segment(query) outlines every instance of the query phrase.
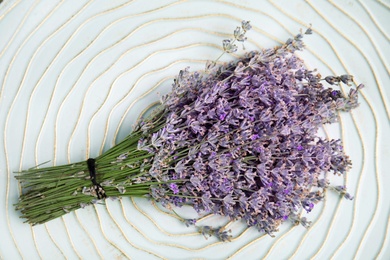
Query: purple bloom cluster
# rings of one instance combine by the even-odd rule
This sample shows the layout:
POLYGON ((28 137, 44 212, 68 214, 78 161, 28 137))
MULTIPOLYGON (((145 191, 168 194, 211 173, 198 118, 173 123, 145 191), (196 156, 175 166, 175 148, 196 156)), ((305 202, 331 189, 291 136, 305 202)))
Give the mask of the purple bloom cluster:
MULTIPOLYGON (((344 96, 340 91, 325 87, 323 83, 337 84, 344 83, 349 84, 352 80, 352 76, 328 77, 324 79, 315 71, 308 70, 294 52, 303 48, 302 34, 298 34, 283 45, 275 48, 249 52, 240 59, 221 66, 213 66, 208 63, 206 72, 191 72, 187 69, 182 70, 174 82, 172 92, 163 99, 166 113, 166 124, 148 138, 140 139, 141 147, 155 154, 149 174, 161 183, 151 186, 151 196, 163 204, 190 205, 200 212, 207 212, 227 216, 232 220, 243 219, 248 226, 254 226, 259 230, 271 234, 277 230, 278 226, 289 218, 308 227, 309 221, 297 218, 301 209, 310 212, 318 201, 323 200, 323 192, 328 186, 325 173, 330 171, 336 174, 343 174, 349 169, 351 162, 345 154, 339 140, 327 140, 317 136, 318 129, 322 124, 336 122, 338 111, 348 111, 357 106, 357 90, 363 86, 351 90, 348 96, 344 96)), ((306 34, 312 33, 309 28, 306 34)))

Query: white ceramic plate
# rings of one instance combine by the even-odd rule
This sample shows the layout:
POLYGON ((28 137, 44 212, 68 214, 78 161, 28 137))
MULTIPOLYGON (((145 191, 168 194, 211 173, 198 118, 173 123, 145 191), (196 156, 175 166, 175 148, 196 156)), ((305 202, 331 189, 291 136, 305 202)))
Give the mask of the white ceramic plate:
MULTIPOLYGON (((173 259, 257 259, 261 258, 276 259, 329 259, 390 259, 389 213, 390 209, 390 119, 390 26, 390 1, 359 0, 353 1, 239 1, 139 1, 102 1, 37 1, 5 0, 0 6, 0 126, 2 130, 0 160, 0 259, 75 259, 117 258, 150 259, 162 258, 173 259), (214 60, 221 53, 221 43, 243 19, 252 21, 253 29, 248 34, 249 42, 244 45, 248 50, 276 46, 312 23, 314 34, 304 39, 308 49, 300 54, 310 68, 317 68, 323 74, 353 74, 357 82, 366 84, 361 96, 361 106, 349 114, 342 114, 340 123, 324 128, 331 138, 343 138, 345 148, 354 163, 353 169, 345 177, 334 180, 345 184, 355 197, 353 201, 341 200, 336 194, 328 193, 325 202, 317 206, 308 216, 314 224, 309 230, 285 223, 273 239, 252 229, 246 230, 241 223, 229 223, 234 238, 232 242, 222 243, 212 238, 206 240, 192 228, 187 228, 167 210, 144 199, 108 201, 106 206, 89 207, 43 225, 32 227, 23 223, 13 206, 20 193, 13 172, 47 161, 55 165, 78 161, 95 156, 126 136, 141 113, 170 90, 172 79, 180 69, 189 66, 194 70, 203 68, 205 60, 214 60)), ((228 223, 224 218, 207 218, 204 223, 228 223)), ((227 60, 234 58, 227 55, 222 59, 227 60)))

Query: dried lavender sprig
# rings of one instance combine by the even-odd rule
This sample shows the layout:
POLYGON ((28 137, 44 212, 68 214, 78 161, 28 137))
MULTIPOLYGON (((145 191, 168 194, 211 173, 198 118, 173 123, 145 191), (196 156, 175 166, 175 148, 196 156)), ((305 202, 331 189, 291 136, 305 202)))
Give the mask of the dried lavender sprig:
POLYGON ((233 53, 237 51, 239 47, 234 43, 237 41, 242 43, 247 40, 246 34, 252 27, 250 23, 250 21, 246 21, 244 19, 241 23, 241 27, 236 27, 233 34, 234 38, 232 39, 224 39, 222 42, 223 52, 213 61, 208 61, 206 64, 206 72, 210 73, 214 70, 216 69, 216 65, 219 60, 224 54, 229 53, 233 53))

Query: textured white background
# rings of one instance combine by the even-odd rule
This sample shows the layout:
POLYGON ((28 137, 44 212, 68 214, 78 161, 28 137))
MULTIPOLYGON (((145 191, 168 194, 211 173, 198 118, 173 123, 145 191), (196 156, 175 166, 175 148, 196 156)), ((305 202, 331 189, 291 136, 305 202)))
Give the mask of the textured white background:
MULTIPOLYGON (((126 1, 61 1, 5 0, 0 6, 0 145, 0 259, 76 259, 127 259, 200 259, 260 259, 310 259, 373 259, 390 259, 390 227, 389 223, 390 201, 390 79, 390 4, 389 0, 323 1, 175 1, 140 0, 126 1), (334 178, 334 182, 345 183, 355 198, 354 202, 342 200, 335 194, 328 192, 325 202, 318 205, 308 216, 314 223, 309 230, 288 224, 283 225, 274 239, 251 229, 246 230, 241 223, 229 223, 235 239, 229 243, 221 243, 212 238, 206 240, 191 228, 187 228, 170 213, 145 199, 114 201, 108 201, 106 206, 89 207, 43 225, 33 227, 23 224, 12 205, 18 200, 19 188, 13 172, 47 161, 55 165, 83 160, 97 155, 127 135, 136 119, 151 104, 159 100, 159 95, 169 92, 172 79, 180 69, 190 65, 192 70, 202 69, 205 61, 214 59, 221 53, 221 40, 227 38, 242 19, 250 20, 254 28, 248 34, 249 42, 244 45, 248 50, 276 46, 309 25, 313 25, 314 35, 304 38, 308 50, 299 54, 305 60, 309 68, 318 68, 322 75, 353 73, 357 82, 366 84, 361 96, 361 106, 350 114, 341 114, 341 123, 325 127, 323 132, 334 138, 343 138, 346 150, 355 164, 353 168, 344 178, 334 178)), ((201 224, 226 224, 227 220, 213 217, 203 220, 201 224)), ((222 60, 234 58, 227 55, 222 60)), ((191 213, 182 209, 183 214, 191 213)))

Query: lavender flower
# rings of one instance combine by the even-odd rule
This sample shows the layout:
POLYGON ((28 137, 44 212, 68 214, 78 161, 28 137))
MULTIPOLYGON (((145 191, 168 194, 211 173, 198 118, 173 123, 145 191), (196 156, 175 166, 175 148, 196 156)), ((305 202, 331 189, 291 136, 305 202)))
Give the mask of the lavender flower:
POLYGON ((191 226, 196 224, 197 220, 195 219, 184 219, 183 221, 187 227, 191 226))
POLYGON ((179 189, 177 185, 178 184, 172 183, 170 185, 169 183, 169 188, 172 190, 173 194, 178 194, 179 193, 179 189))
POLYGON ((238 47, 234 44, 233 45, 233 41, 229 39, 225 39, 224 41, 223 39, 223 43, 222 41, 224 51, 228 53, 236 52, 238 47))
MULTIPOLYGON (((279 225, 289 219, 306 227, 310 227, 310 221, 299 215, 302 210, 310 213, 328 188, 334 190, 347 199, 353 199, 343 186, 331 186, 326 177, 327 171, 339 175, 344 174, 351 168, 351 162, 344 151, 340 140, 327 140, 318 136, 317 131, 322 124, 335 122, 340 111, 349 111, 358 106, 358 92, 364 85, 351 90, 347 96, 325 85, 351 84, 354 78, 349 75, 321 77, 316 71, 307 69, 301 59, 296 56, 295 52, 304 48, 302 36, 313 33, 310 28, 274 48, 248 52, 239 59, 219 66, 214 62, 206 64, 206 71, 190 72, 189 68, 181 70, 173 83, 171 92, 162 98, 162 105, 135 127, 135 131, 123 141, 96 159, 97 180, 108 197, 133 196, 144 196, 159 202, 165 207, 189 205, 200 213, 210 213, 225 216, 233 220, 240 220, 253 227, 272 236, 278 229, 279 225)), ((90 178, 75 173, 87 171, 85 161, 61 168, 33 169, 17 177, 30 189, 17 206, 32 224, 44 222, 86 205, 99 202, 90 178), (36 180, 34 174, 43 172, 52 179, 60 178, 56 184, 47 183, 47 187, 36 180), (60 190, 58 184, 65 189, 57 196, 67 198, 73 192, 72 205, 68 205, 66 200, 56 200, 53 207, 51 192, 60 190), (39 205, 44 211, 35 210, 34 205, 39 205), (46 215, 47 207, 52 214, 46 215)), ((245 33, 252 28, 249 22, 245 21, 234 32, 234 39, 223 40, 224 53, 236 52, 237 46, 233 43, 246 41, 245 33)), ((225 229, 206 226, 197 226, 199 233, 208 236, 215 236, 224 242, 232 238, 225 229)), ((196 219, 182 220, 187 226, 196 224, 196 219)))
MULTIPOLYGON (((348 97, 344 97, 341 92, 326 88, 320 83, 321 77, 314 71, 308 70, 294 52, 303 48, 302 37, 300 33, 281 47, 259 51, 252 51, 239 60, 221 66, 216 74, 191 73, 187 70, 179 75, 178 81, 187 82, 187 88, 183 84, 179 102, 173 102, 177 97, 173 92, 165 98, 168 116, 178 118, 174 125, 168 120, 164 128, 176 129, 169 140, 161 142, 160 149, 170 151, 171 157, 180 158, 179 165, 182 182, 177 182, 177 186, 186 188, 179 194, 184 198, 182 203, 191 205, 200 212, 205 211, 230 217, 232 220, 243 219, 246 223, 270 234, 276 231, 278 226, 291 214, 297 214, 301 208, 310 212, 323 197, 323 191, 311 192, 309 187, 316 186, 324 188, 325 172, 332 171, 338 174, 344 174, 350 168, 351 162, 340 147, 340 140, 326 140, 317 136, 317 130, 322 124, 336 121, 338 111, 347 111, 357 106, 357 90, 352 89, 348 97), (184 156, 182 151, 187 150, 191 151, 184 156)), ((325 82, 332 84, 342 82, 348 85, 352 80, 352 76, 345 75, 338 77, 326 77, 325 82)), ((177 189, 168 184, 171 194, 167 201, 175 199, 177 189)), ((238 27, 235 31, 235 37, 241 39, 240 32, 245 29, 238 27)), ((225 51, 232 50, 227 46, 233 42, 227 40, 224 47, 225 51)), ((299 222, 307 227, 309 222, 303 219, 299 222)), ((161 158, 155 157, 154 162, 162 161, 161 158)))

